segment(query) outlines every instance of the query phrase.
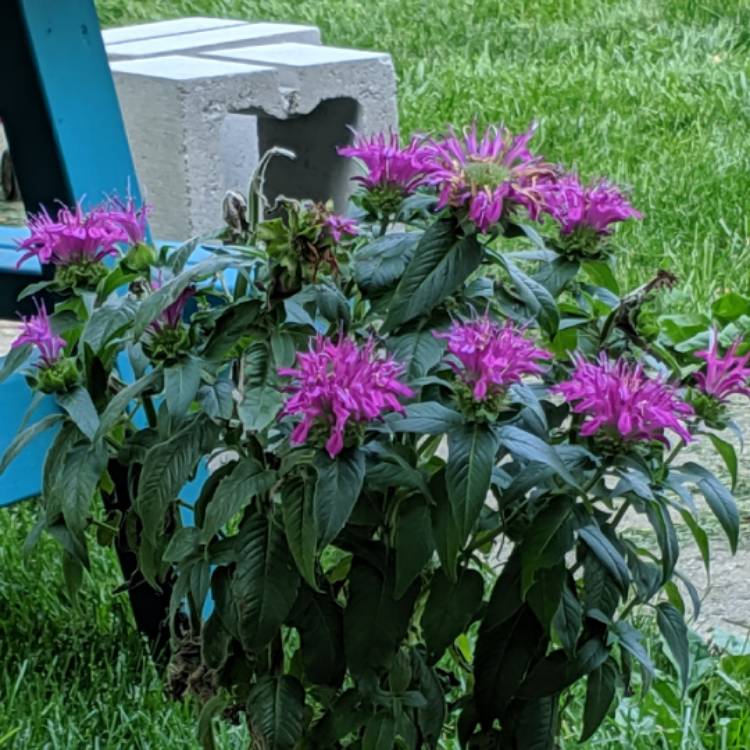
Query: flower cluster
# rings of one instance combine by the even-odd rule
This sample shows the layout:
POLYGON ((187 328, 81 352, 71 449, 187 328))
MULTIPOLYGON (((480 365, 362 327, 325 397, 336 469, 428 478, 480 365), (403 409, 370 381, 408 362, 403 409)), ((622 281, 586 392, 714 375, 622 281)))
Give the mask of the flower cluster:
POLYGON ((329 213, 323 221, 324 226, 332 239, 336 242, 341 242, 345 235, 352 237, 358 235, 359 231, 356 220, 337 214, 329 213))
POLYGON ((707 363, 705 371, 696 373, 694 377, 698 388, 705 394, 723 403, 732 395, 738 394, 750 397, 750 369, 747 365, 750 358, 750 352, 741 356, 736 353, 742 341, 736 340, 723 356, 719 354, 718 343, 718 336, 713 332, 709 349, 697 352, 696 356, 702 359, 707 363))
POLYGON ((58 361, 66 343, 64 339, 53 332, 50 319, 44 304, 34 300, 38 314, 22 318, 23 327, 19 336, 12 342, 11 347, 16 348, 26 344, 30 344, 36 347, 39 353, 41 361, 44 367, 50 367, 58 361))
POLYGON ((286 389, 291 395, 283 407, 281 416, 302 415, 302 420, 294 429, 291 436, 292 445, 305 444, 313 427, 320 426, 329 434, 324 447, 332 458, 344 449, 346 428, 377 419, 387 412, 403 412, 399 397, 413 397, 413 391, 400 380, 404 368, 392 359, 379 356, 371 339, 362 348, 349 338, 342 338, 337 342, 319 335, 312 342, 308 352, 297 354, 297 367, 280 369, 279 374, 293 379, 293 383, 286 389))
POLYGON ((490 396, 501 394, 510 385, 521 381, 523 377, 542 373, 544 369, 539 361, 550 360, 552 356, 549 352, 539 348, 508 320, 503 326, 486 316, 464 322, 455 322, 447 332, 433 334, 438 338, 446 339, 448 352, 454 359, 451 364, 460 379, 471 389, 474 399, 481 401, 490 396))
POLYGON ((34 256, 43 264, 51 263, 57 266, 98 263, 108 256, 117 255, 120 245, 141 243, 146 233, 146 208, 136 208, 132 200, 127 202, 113 201, 98 206, 88 212, 84 211, 80 203, 73 209, 61 205, 54 220, 45 209, 29 219, 30 236, 19 243, 19 250, 24 253, 18 263, 19 266, 34 256))
POLYGON ((486 232, 508 214, 515 206, 524 206, 532 218, 536 218, 540 212, 542 198, 541 187, 557 175, 558 169, 529 152, 528 143, 534 133, 534 127, 515 137, 506 128, 489 127, 480 138, 475 125, 460 136, 453 131, 445 140, 432 142, 430 150, 428 183, 436 186, 439 192, 439 206, 466 207, 470 218, 482 232, 486 232))
POLYGON ((590 436, 602 432, 609 437, 618 437, 625 441, 658 441, 666 443, 665 430, 672 430, 687 443, 692 439, 684 421, 693 415, 693 409, 680 398, 674 387, 660 378, 649 377, 644 371, 642 364, 633 365, 623 360, 612 361, 602 352, 596 362, 588 362, 580 355, 576 358, 575 367, 570 379, 556 386, 554 390, 559 393, 570 403, 573 413, 586 415, 580 431, 581 436, 590 436))
POLYGON ((589 186, 583 185, 577 175, 567 174, 556 180, 547 182, 543 187, 542 210, 552 216, 560 224, 560 230, 563 235, 570 235, 577 231, 590 231, 598 235, 609 235, 612 231, 612 224, 632 218, 638 219, 642 218, 618 188, 603 181, 589 186))
POLYGON ((353 145, 337 148, 338 153, 346 157, 359 159, 367 170, 367 174, 353 178, 369 190, 392 190, 402 195, 408 195, 424 184, 430 168, 428 162, 429 152, 425 150, 423 139, 415 137, 405 146, 400 146, 398 134, 379 134, 369 138, 358 135, 353 145))

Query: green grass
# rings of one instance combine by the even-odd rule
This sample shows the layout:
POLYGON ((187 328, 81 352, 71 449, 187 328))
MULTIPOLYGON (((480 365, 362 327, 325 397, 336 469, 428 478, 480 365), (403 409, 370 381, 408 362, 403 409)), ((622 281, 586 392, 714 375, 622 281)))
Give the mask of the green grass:
POLYGON ((324 43, 385 50, 393 54, 398 76, 402 131, 439 131, 448 123, 504 121, 517 130, 535 119, 540 122, 539 149, 551 159, 575 165, 588 177, 607 176, 632 188, 636 204, 647 216, 641 227, 633 222, 620 235, 621 273, 630 284, 642 281, 661 265, 676 272, 684 285, 669 303, 694 309, 728 286, 750 292, 750 274, 740 269, 750 268, 750 150, 747 134, 750 124, 750 3, 743 0, 400 0, 98 0, 103 24, 194 14, 301 21, 321 26, 324 43))
MULTIPOLYGON (((191 14, 302 21, 320 25, 325 43, 390 51, 397 67, 402 131, 439 131, 447 123, 504 121, 514 128, 523 128, 534 118, 540 122, 539 147, 549 158, 578 166, 589 177, 605 175, 632 187, 636 204, 647 214, 643 224, 627 226, 619 237, 621 275, 633 285, 664 265, 679 274, 684 286, 671 302, 694 309, 728 286, 750 293, 750 230, 746 213, 750 200, 750 90, 750 4, 745 0, 250 0, 98 0, 103 23, 109 25, 191 14)), ((57 549, 46 539, 25 562, 19 547, 33 520, 31 503, 0 512, 0 750, 195 748, 193 707, 166 701, 160 681, 134 633, 124 599, 111 596, 119 577, 110 552, 101 549, 94 555, 94 573, 75 608, 62 597, 57 549)), ((653 715, 666 727, 670 714, 680 743, 686 726, 700 724, 700 732, 689 730, 681 750, 702 748, 694 738, 701 735, 706 748, 724 750, 717 716, 734 716, 725 750, 750 747, 750 670, 724 678, 719 668, 704 701, 686 717, 686 705, 656 694, 634 720, 621 710, 587 748, 654 748, 653 715)), ((248 747, 241 734, 228 732, 221 738, 221 748, 248 747)), ((564 747, 575 747, 568 730, 564 747)))

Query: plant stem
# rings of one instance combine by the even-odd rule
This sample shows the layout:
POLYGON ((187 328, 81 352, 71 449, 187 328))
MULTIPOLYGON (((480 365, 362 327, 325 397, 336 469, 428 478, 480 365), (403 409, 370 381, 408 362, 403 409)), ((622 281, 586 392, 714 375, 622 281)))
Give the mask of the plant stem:
POLYGON ((153 402, 150 396, 144 394, 143 399, 144 410, 146 414, 149 426, 153 428, 157 427, 157 417, 153 402))
POLYGON ((674 447, 665 461, 665 465, 669 465, 674 459, 682 449, 685 445, 684 439, 680 438, 674 447))
POLYGON ((617 527, 627 511, 630 507, 632 503, 631 499, 626 499, 621 506, 613 518, 611 524, 613 530, 617 527))

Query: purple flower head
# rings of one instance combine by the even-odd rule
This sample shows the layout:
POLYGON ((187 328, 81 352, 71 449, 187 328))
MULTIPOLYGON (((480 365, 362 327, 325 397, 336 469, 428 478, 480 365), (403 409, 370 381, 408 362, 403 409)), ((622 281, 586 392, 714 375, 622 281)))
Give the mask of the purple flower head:
POLYGON ((50 320, 44 304, 34 300, 38 314, 22 318, 23 328, 20 335, 12 342, 11 347, 16 348, 24 344, 32 344, 37 348, 44 366, 51 366, 58 360, 66 344, 64 339, 52 331, 50 320))
POLYGON ((438 206, 467 206, 469 217, 481 231, 485 232, 516 206, 524 206, 533 220, 538 216, 541 203, 540 186, 555 177, 557 169, 532 154, 527 147, 535 128, 515 137, 505 128, 489 127, 480 138, 475 124, 461 136, 452 131, 445 140, 431 143, 429 183, 437 186, 439 193, 438 206))
POLYGON ((145 233, 146 208, 136 209, 131 199, 125 204, 116 201, 101 205, 85 213, 80 203, 73 209, 61 205, 54 220, 45 208, 29 219, 30 236, 18 244, 19 250, 25 252, 18 262, 19 266, 32 257, 37 257, 41 264, 51 263, 57 266, 66 266, 83 263, 96 263, 109 256, 118 254, 118 247, 123 244, 134 244, 143 240, 145 233))
POLYGON ((414 395, 412 390, 399 380, 404 368, 392 359, 378 355, 372 339, 360 348, 350 338, 342 338, 337 342, 319 335, 311 343, 309 351, 297 354, 297 367, 279 369, 279 374, 294 380, 287 390, 291 395, 284 406, 280 416, 301 415, 303 420, 294 428, 290 440, 293 445, 304 444, 313 426, 320 425, 331 429, 325 447, 332 459, 343 450, 346 425, 370 422, 391 411, 403 412, 399 397, 410 397, 414 395))
POLYGON ((613 230, 612 224, 632 218, 639 219, 643 216, 634 208, 618 188, 603 181, 587 186, 582 184, 577 175, 570 174, 562 177, 558 180, 545 183, 542 187, 543 197, 543 210, 551 215, 560 225, 562 235, 569 235, 578 229, 587 228, 599 235, 609 235, 613 230))
POLYGON ((379 188, 394 189, 405 195, 413 193, 416 189, 425 183, 428 170, 426 160, 429 155, 425 148, 423 139, 414 136, 407 146, 400 146, 398 135, 392 133, 388 135, 382 133, 371 137, 357 136, 353 146, 338 147, 337 151, 342 156, 359 159, 367 170, 367 174, 353 178, 369 190, 379 188))
POLYGON ((694 413, 692 407, 682 400, 673 386, 663 380, 646 375, 641 364, 633 365, 623 360, 613 362, 602 352, 596 362, 588 362, 580 356, 576 358, 574 370, 570 379, 556 386, 554 390, 562 395, 571 405, 572 413, 587 415, 579 432, 583 436, 589 436, 603 430, 627 441, 646 441, 657 440, 667 444, 664 431, 670 429, 687 443, 692 439, 684 421, 694 413))
MULTIPOLYGON (((177 328, 183 320, 185 308, 197 291, 195 286, 191 285, 183 290, 175 300, 162 310, 162 311, 151 324, 152 329, 159 332, 165 328, 177 328)), ((164 285, 160 274, 151 282, 152 289, 155 291, 159 289, 164 285)))
POLYGON ((341 242, 344 235, 355 236, 359 234, 359 231, 356 220, 336 214, 328 214, 324 221, 324 225, 331 237, 336 243, 341 242))
POLYGON ((741 341, 737 339, 723 356, 719 354, 718 343, 718 337, 713 330, 709 349, 697 352, 696 356, 706 361, 707 365, 705 371, 695 373, 695 380, 698 387, 702 392, 722 403, 726 401, 729 396, 739 394, 750 397, 750 367, 746 366, 750 358, 750 352, 742 356, 736 354, 741 341))
POLYGON ((511 384, 520 382, 524 376, 542 373, 544 369, 538 361, 549 360, 553 355, 540 348, 509 320, 503 326, 486 316, 465 322, 454 322, 448 332, 433 334, 448 341, 448 352, 458 361, 450 363, 461 380, 472 389, 473 397, 479 401, 503 391, 511 384))

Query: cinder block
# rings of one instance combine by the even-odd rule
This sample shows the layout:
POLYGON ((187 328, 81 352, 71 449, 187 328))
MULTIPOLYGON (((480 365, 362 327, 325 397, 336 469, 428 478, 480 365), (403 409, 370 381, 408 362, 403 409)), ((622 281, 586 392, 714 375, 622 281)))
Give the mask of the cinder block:
POLYGON ((110 60, 132 59, 226 49, 256 44, 262 45, 290 41, 309 43, 314 45, 320 43, 320 33, 317 27, 292 24, 262 23, 233 24, 228 27, 208 29, 119 43, 107 44, 106 49, 110 60))
POLYGON ((247 179, 258 159, 258 147, 255 118, 250 115, 266 103, 281 110, 282 102, 275 69, 264 66, 181 56, 114 62, 111 67, 139 180, 146 199, 153 207, 151 223, 155 236, 165 239, 181 239, 221 227, 221 202, 227 189, 246 186, 247 179))
POLYGON ((242 25, 246 22, 239 20, 204 17, 185 17, 181 18, 142 24, 106 29, 101 32, 106 46, 146 39, 176 35, 221 28, 242 25))

